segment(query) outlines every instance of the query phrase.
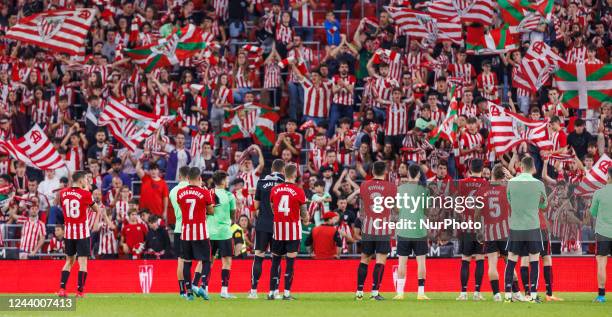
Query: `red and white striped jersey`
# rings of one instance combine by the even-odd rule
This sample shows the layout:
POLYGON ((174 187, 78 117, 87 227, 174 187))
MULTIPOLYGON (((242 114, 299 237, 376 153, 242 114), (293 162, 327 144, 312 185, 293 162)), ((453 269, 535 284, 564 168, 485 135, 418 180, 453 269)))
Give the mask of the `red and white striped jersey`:
MULTIPOLYGON (((517 86, 517 96, 520 97, 529 97, 530 95, 530 91, 522 88, 518 88, 517 86)), ((514 82, 514 80, 519 72, 521 65, 522 64, 518 63, 512 68, 512 78, 514 82)))
POLYGON ((49 101, 43 100, 39 100, 33 105, 31 111, 32 121, 43 127, 49 122, 54 111, 55 110, 52 103, 49 101))
POLYGON ((192 141, 191 145, 190 152, 192 158, 199 156, 201 153, 204 143, 208 143, 212 145, 211 146, 213 149, 215 144, 214 138, 214 134, 210 133, 203 134, 199 133, 192 137, 192 141))
POLYGON ((561 130, 559 131, 550 133, 550 138, 553 144, 553 151, 556 151, 562 148, 567 146, 567 136, 565 132, 561 130))
POLYGON ((474 104, 470 104, 460 103, 460 106, 458 110, 458 115, 463 115, 467 117, 468 118, 473 117, 477 117, 478 111, 478 107, 474 104))
POLYGON ((304 115, 314 117, 327 117, 329 112, 332 94, 332 85, 330 81, 323 81, 316 87, 307 77, 303 77, 301 84, 304 89, 304 115))
POLYGON ((313 148, 309 153, 309 161, 313 163, 314 169, 318 171, 321 166, 322 166, 325 156, 325 149, 317 148, 313 148))
POLYGON ((576 63, 576 64, 585 62, 587 55, 586 56, 587 48, 584 46, 580 47, 572 47, 566 54, 566 59, 568 63, 576 63))
POLYGON ((294 0, 290 0, 289 3, 292 8, 292 17, 297 20, 299 26, 310 27, 314 26, 313 11, 310 5, 309 1, 301 1, 302 5, 296 9, 292 7, 298 2, 294 0))
POLYGON ((69 147, 65 155, 65 159, 67 166, 68 170, 72 172, 80 170, 83 170, 84 166, 85 157, 84 152, 81 146, 77 146, 75 147, 69 147))
POLYGON ((360 213, 360 217, 362 220, 362 227, 361 229, 362 235, 373 236, 390 236, 394 234, 394 230, 389 227, 393 226, 384 226, 381 224, 391 222, 393 217, 391 208, 387 208, 382 204, 378 204, 374 201, 376 197, 389 197, 395 197, 397 194, 397 186, 390 182, 376 179, 371 179, 361 183, 360 187, 360 191, 362 199, 362 205, 360 213), (383 211, 377 212, 372 208, 376 205, 382 207, 383 211))
POLYGON ((483 89, 482 93, 484 98, 491 101, 498 99, 497 89, 498 81, 496 74, 492 72, 488 74, 483 73, 479 74, 477 78, 477 86, 479 89, 483 89), (485 89, 491 90, 489 92, 485 92, 485 89))
POLYGON ((109 65, 83 65, 84 69, 84 73, 88 76, 96 72, 100 73, 99 74, 103 84, 107 82, 106 81, 112 70, 109 65))
POLYGON ((88 209, 93 203, 92 195, 89 191, 75 187, 69 187, 60 191, 60 204, 63 210, 65 231, 65 235, 66 239, 84 239, 90 237, 90 230, 88 222, 88 209))
POLYGON ((21 232, 20 247, 20 251, 25 252, 30 252, 34 251, 40 239, 40 235, 46 235, 46 229, 44 223, 37 218, 36 219, 32 219, 28 217, 22 224, 23 226, 21 232))
POLYGON ((157 93, 154 94, 154 99, 155 105, 154 112, 156 116, 167 116, 169 113, 169 99, 168 95, 157 93))
POLYGON ((471 83, 473 78, 476 77, 476 71, 472 64, 464 63, 463 64, 453 63, 448 66, 448 71, 451 75, 453 77, 459 77, 464 79, 466 85, 472 84, 471 83))
MULTIPOLYGON (((288 52, 287 57, 289 59, 294 59, 300 63, 304 63, 306 68, 309 69, 312 64, 314 59, 314 55, 312 49, 302 45, 293 49, 288 52)), ((298 79, 294 73, 294 71, 289 71, 287 82, 297 82, 298 79)), ((306 74, 301 74, 304 75, 306 74)))
POLYGON ((234 77, 235 83, 237 88, 251 88, 253 84, 250 78, 249 77, 249 69, 243 70, 242 67, 238 67, 238 68, 235 73, 234 77))
MULTIPOLYGON (((186 113, 181 113, 181 116, 183 120, 187 126, 197 126, 201 118, 201 113, 197 111, 191 111, 190 115, 184 114, 186 113)), ((194 99, 195 103, 192 105, 194 106, 201 110, 206 108, 207 110, 208 106, 206 98, 200 95, 196 95, 194 99)), ((185 112, 184 111, 181 107, 181 112, 185 112)))
POLYGON ((398 82, 392 79, 379 77, 374 80, 370 88, 370 90, 375 101, 374 100, 373 107, 383 108, 386 106, 380 103, 375 100, 379 98, 387 101, 391 101, 392 88, 399 87, 398 82))
POLYGON ((494 185, 490 184, 488 185, 484 185, 480 192, 475 195, 475 197, 482 197, 485 207, 481 212, 485 241, 494 241, 505 240, 508 238, 510 229, 508 220, 510 207, 507 198, 505 185, 494 185))
POLYGON ((268 89, 273 88, 277 88, 281 86, 281 70, 280 66, 276 63, 272 62, 265 65, 264 78, 264 83, 263 88, 268 89))
POLYGON ((236 175, 236 178, 241 178, 244 182, 244 186, 247 190, 251 189, 255 190, 257 188, 257 184, 259 179, 259 173, 255 170, 253 170, 249 172, 241 172, 236 175))
POLYGON ((213 6, 215 13, 215 15, 219 18, 224 21, 228 19, 229 17, 229 9, 228 11, 229 5, 229 0, 213 0, 213 6))
MULTIPOLYGON (((542 111, 546 113, 546 112, 553 111, 553 115, 563 118, 564 116, 562 109, 564 108, 567 109, 567 105, 566 105, 562 103, 554 104, 550 102, 548 102, 543 105, 542 106, 542 111)), ((563 122, 562 121, 561 126, 563 126, 563 122)))
POLYGON ((385 135, 388 136, 404 135, 408 132, 409 112, 409 104, 405 102, 398 103, 393 103, 387 106, 386 111, 386 119, 384 129, 385 135))
MULTIPOLYGON (((121 200, 120 200, 115 203, 115 210, 117 221, 120 223, 127 219, 130 206, 130 205, 129 201, 121 200)), ((113 197, 111 194, 109 197, 113 197)))
MULTIPOLYGON (((346 105, 350 106, 354 104, 354 90, 349 92, 347 88, 342 88, 336 92, 333 97, 333 102, 336 104, 346 105)), ((332 78, 335 87, 340 83, 344 83, 348 85, 355 85, 356 81, 355 76, 351 75, 345 76, 347 77, 342 77, 338 74, 332 78)))
POLYGON ((441 124, 444 120, 446 117, 446 113, 442 109, 438 108, 434 109, 431 109, 431 119, 435 121, 439 124, 441 124))
POLYGON ((419 50, 418 52, 414 51, 410 51, 406 56, 405 61, 411 71, 420 69, 422 62, 423 64, 424 55, 419 50))
MULTIPOLYGON (((466 150, 468 149, 483 148, 484 140, 481 134, 479 133, 472 134, 467 131, 460 136, 459 143, 460 149, 466 150)), ((473 158, 477 158, 484 159, 484 154, 480 153, 468 153, 461 156, 464 162, 468 160, 473 158)))
POLYGON ((5 174, 9 174, 11 163, 11 159, 7 158, 5 159, 0 159, 0 175, 5 174))
POLYGON ((47 246, 45 250, 47 254, 48 253, 64 253, 65 247, 65 243, 64 239, 58 240, 55 236, 53 237, 52 237, 47 246))
POLYGON ((103 255, 111 255, 118 254, 118 243, 117 234, 116 230, 110 229, 108 225, 105 222, 100 224, 99 239, 99 243, 98 254, 103 255))
POLYGON ((273 221, 273 239, 281 241, 289 241, 300 240, 302 236, 301 219, 300 215, 301 211, 301 206, 306 203, 306 197, 303 189, 293 183, 282 183, 273 187, 270 194, 270 199, 272 207, 274 220, 273 221))
POLYGON ((292 42, 295 32, 291 26, 285 26, 284 24, 280 23, 278 24, 277 24, 275 36, 276 41, 285 44, 292 42))
POLYGON ((189 185, 179 190, 177 194, 177 201, 180 207, 182 214, 182 227, 181 240, 189 241, 200 240, 204 240, 208 239, 208 233, 206 229, 206 222, 207 206, 215 204, 208 190, 197 186, 189 185))
POLYGON ((415 134, 407 134, 404 138, 402 142, 402 157, 403 161, 421 162, 427 158, 427 150, 433 148, 430 144, 422 138, 417 137, 415 134))

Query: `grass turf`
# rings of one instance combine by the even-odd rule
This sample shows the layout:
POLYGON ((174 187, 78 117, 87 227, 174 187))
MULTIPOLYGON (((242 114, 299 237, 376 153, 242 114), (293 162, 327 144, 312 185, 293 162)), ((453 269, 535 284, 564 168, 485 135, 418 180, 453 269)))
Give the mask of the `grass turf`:
POLYGON ((432 300, 427 302, 417 302, 413 293, 407 293, 404 300, 400 301, 391 300, 394 294, 388 293, 383 294, 387 300, 381 302, 371 301, 365 298, 360 302, 355 301, 353 293, 297 293, 293 295, 299 300, 289 302, 280 300, 269 301, 264 298, 266 294, 260 293, 260 300, 246 300, 246 294, 237 294, 237 299, 223 300, 216 294, 211 294, 211 301, 204 301, 199 298, 190 303, 174 294, 153 294, 145 295, 123 294, 90 294, 84 299, 78 300, 76 312, 12 312, 0 311, 0 316, 144 316, 148 317, 159 316, 243 316, 252 315, 270 317, 316 316, 351 317, 366 316, 371 317, 404 316, 434 317, 467 316, 492 317, 497 316, 570 316, 577 317, 612 316, 612 309, 606 304, 593 304, 594 293, 560 293, 556 295, 563 298, 564 302, 534 304, 528 303, 493 303, 491 294, 486 294, 486 301, 478 302, 471 301, 457 302, 455 293, 428 293, 432 300))

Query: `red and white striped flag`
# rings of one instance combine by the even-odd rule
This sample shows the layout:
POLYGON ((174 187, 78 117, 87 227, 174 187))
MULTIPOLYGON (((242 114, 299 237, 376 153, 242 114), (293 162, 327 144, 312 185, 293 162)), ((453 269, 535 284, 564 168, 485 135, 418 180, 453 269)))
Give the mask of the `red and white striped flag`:
POLYGON ((543 20, 543 19, 539 14, 535 13, 524 17, 517 26, 510 26, 510 29, 509 27, 511 33, 527 33, 533 31, 535 31, 540 24, 543 20))
POLYGON ((174 116, 162 116, 158 117, 152 114, 129 108, 126 103, 124 98, 118 98, 110 97, 99 118, 98 123, 101 126, 107 126, 114 137, 133 152, 139 145, 139 144, 153 134, 166 123, 174 119, 174 116))
POLYGON ((582 196, 591 196, 597 190, 603 187, 607 182, 608 175, 607 173, 609 168, 612 167, 612 161, 605 153, 590 170, 586 174, 582 181, 578 186, 575 193, 582 196))
POLYGON ((524 117, 520 115, 507 110, 500 106, 489 103, 490 108, 491 130, 489 136, 489 145, 492 150, 493 148, 498 156, 502 154, 506 153, 519 144, 523 142, 529 142, 534 144, 544 150, 549 149, 552 145, 548 139, 548 135, 546 129, 547 121, 535 121, 524 117))
POLYGON ((521 88, 535 93, 548 81, 553 70, 554 66, 548 63, 548 61, 544 59, 529 59, 523 58, 517 72, 512 85, 517 88, 521 88))
POLYGON ((463 44, 462 32, 462 28, 459 22, 437 20, 427 13, 403 8, 389 7, 384 7, 399 27, 400 31, 404 34, 418 38, 424 39, 426 43, 433 44, 439 40, 448 40, 456 44, 463 44))
POLYGON ((242 49, 249 53, 258 54, 260 54, 264 52, 263 48, 253 45, 249 44, 242 46, 242 49))
POLYGON ((7 153, 14 158, 25 163, 30 166, 43 170, 54 170, 65 166, 65 162, 53 145, 43 130, 36 124, 22 137, 6 141, 0 140, 0 151, 7 153))
POLYGON ((430 14, 435 18, 442 20, 454 20, 458 22, 468 22, 479 23, 483 25, 490 25, 493 23, 494 9, 494 3, 490 0, 439 0, 430 2, 426 6, 430 14))
POLYGON ((540 89, 542 85, 548 81, 554 70, 558 66, 559 62, 563 62, 562 58, 552 50, 552 48, 542 41, 537 41, 532 43, 522 60, 512 86, 535 92, 540 89))
POLYGON ((20 19, 17 24, 10 28, 5 36, 7 38, 42 47, 49 49, 53 51, 66 53, 72 55, 84 56, 88 31, 93 21, 97 9, 84 8, 73 10, 59 10, 47 11, 20 19))

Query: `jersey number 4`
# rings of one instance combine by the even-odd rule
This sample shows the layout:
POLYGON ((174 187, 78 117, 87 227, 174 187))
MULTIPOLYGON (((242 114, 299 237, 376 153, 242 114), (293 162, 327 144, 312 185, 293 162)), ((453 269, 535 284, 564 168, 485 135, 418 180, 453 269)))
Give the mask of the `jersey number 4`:
POLYGON ((64 209, 68 218, 78 218, 80 215, 80 202, 77 200, 64 200, 64 209))
POLYGON ((290 211, 289 204, 289 197, 288 195, 284 195, 280 197, 280 200, 277 208, 279 213, 283 213, 286 216, 288 216, 290 211))

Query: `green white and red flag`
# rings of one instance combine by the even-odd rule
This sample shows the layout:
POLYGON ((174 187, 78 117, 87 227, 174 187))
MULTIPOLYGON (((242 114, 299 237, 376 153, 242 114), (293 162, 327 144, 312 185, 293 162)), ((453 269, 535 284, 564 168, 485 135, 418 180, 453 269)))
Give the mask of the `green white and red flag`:
POLYGON ((572 64, 560 63, 559 68, 555 74, 556 85, 563 94, 563 101, 573 108, 586 109, 595 109, 600 107, 603 102, 608 102, 612 101, 612 64, 572 64))

